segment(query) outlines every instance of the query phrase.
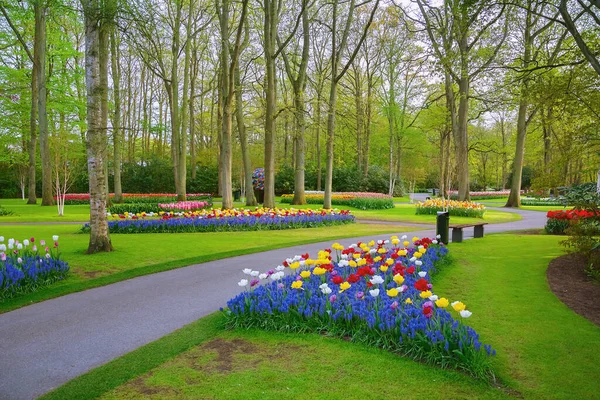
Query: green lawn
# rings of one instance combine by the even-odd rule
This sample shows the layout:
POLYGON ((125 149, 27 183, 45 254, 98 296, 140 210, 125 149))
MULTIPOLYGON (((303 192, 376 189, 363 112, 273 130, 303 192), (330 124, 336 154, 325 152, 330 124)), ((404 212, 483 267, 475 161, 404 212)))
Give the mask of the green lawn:
POLYGON ((545 212, 557 210, 567 210, 572 209, 572 207, 554 206, 521 206, 521 209, 525 210, 536 211, 545 212))
POLYGON ((66 294, 108 284, 138 276, 222 258, 308 243, 333 240, 341 238, 364 236, 379 233, 394 233, 419 229, 400 225, 357 224, 352 224, 318 228, 311 228, 283 231, 262 231, 162 234, 112 234, 111 238, 115 252, 85 255, 90 235, 77 233, 79 225, 56 224, 50 225, 8 225, 0 226, 0 235, 7 239, 13 237, 20 240, 32 237, 39 241, 41 239, 51 242, 52 235, 59 235, 61 257, 69 262, 72 273, 66 280, 26 295, 0 302, 0 312, 5 312, 35 302, 66 294))
POLYGON ((42 200, 38 199, 38 204, 34 205, 27 205, 26 200, 16 199, 0 199, 0 205, 15 214, 4 216, 0 216, 0 223, 19 222, 74 222, 89 221, 89 205, 71 205, 65 206, 65 215, 61 217, 58 216, 57 206, 40 206, 42 200))
POLYGON ((491 386, 456 372, 414 362, 379 350, 316 335, 297 335, 247 331, 224 331, 220 314, 209 316, 75 379, 44 398, 49 399, 87 399, 103 395, 102 399, 169 398, 332 399, 390 398, 395 397, 422 399, 523 397, 537 399, 596 399, 600 390, 600 328, 570 310, 551 293, 546 282, 545 273, 549 261, 562 253, 558 238, 551 236, 498 234, 449 246, 455 262, 433 278, 437 294, 462 300, 473 313, 468 323, 481 335, 483 342, 491 343, 498 353, 493 365, 500 383, 491 386))

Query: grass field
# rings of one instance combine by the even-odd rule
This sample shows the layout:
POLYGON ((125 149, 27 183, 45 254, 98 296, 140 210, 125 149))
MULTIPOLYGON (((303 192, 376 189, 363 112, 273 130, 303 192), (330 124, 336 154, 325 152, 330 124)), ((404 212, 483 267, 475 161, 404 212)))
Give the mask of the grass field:
POLYGON ((347 225, 290 230, 284 234, 280 231, 261 231, 201 233, 159 234, 112 234, 111 238, 115 252, 85 255, 90 235, 77 233, 79 226, 62 224, 46 225, 8 225, 0 226, 0 235, 8 239, 12 237, 20 240, 33 237, 38 240, 43 239, 50 243, 52 235, 59 235, 61 258, 69 262, 72 273, 66 280, 36 292, 0 302, 0 312, 5 312, 21 306, 66 294, 108 284, 138 276, 222 258, 308 243, 381 233, 394 233, 418 229, 400 225, 355 223, 347 225))
POLYGON ((498 353, 493 365, 499 382, 491 386, 458 373, 410 361, 383 351, 317 335, 294 335, 247 331, 223 331, 221 315, 217 314, 202 319, 70 382, 43 398, 48 399, 90 399, 100 396, 104 399, 198 399, 340 399, 385 398, 434 399, 463 398, 467 399, 520 397, 535 399, 596 399, 600 390, 600 328, 570 310, 551 293, 546 282, 545 273, 549 261, 562 253, 558 238, 552 236, 496 234, 450 246, 455 262, 432 278, 437 294, 462 300, 474 314, 467 322, 480 333, 483 341, 492 344, 498 353))

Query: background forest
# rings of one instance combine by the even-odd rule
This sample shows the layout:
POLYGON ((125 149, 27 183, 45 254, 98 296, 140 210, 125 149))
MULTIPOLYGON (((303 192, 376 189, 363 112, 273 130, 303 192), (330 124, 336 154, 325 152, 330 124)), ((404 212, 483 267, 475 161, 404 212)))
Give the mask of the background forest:
MULTIPOLYGON (((223 187, 248 193, 253 169, 265 166, 267 203, 271 185, 275 194, 323 190, 330 184, 333 191, 371 191, 398 195, 423 188, 457 189, 464 199, 470 190, 527 189, 542 191, 597 179, 600 99, 599 85, 600 9, 595 1, 427 1, 324 1, 132 0, 115 4, 106 36, 108 141, 106 175, 110 192, 162 192, 223 194, 223 187)), ((85 27, 81 3, 67 0, 0 1, 0 197, 42 198, 47 205, 58 191, 89 192, 86 143, 85 27)))

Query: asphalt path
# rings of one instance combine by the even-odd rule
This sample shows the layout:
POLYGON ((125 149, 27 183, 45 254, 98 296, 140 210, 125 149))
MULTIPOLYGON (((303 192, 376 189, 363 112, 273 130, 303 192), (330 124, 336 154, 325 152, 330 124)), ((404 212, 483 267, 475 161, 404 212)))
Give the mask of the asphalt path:
MULTIPOLYGON (((0 399, 18 400, 35 398, 94 368, 170 333, 225 306, 228 299, 239 293, 238 281, 244 277, 241 270, 247 268, 263 271, 273 268, 289 257, 307 252, 314 256, 321 249, 329 247, 332 242, 328 241, 213 261, 145 276, 52 299, 0 315, 0 399)), ((486 225, 486 233, 543 228, 546 219, 544 212, 511 210, 523 216, 522 220, 514 222, 486 225)), ((361 241, 389 238, 390 234, 339 240, 345 246, 361 241)), ((432 229, 398 232, 397 235, 432 237, 436 232, 432 229)), ((473 228, 465 230, 465 238, 473 237, 473 228)))

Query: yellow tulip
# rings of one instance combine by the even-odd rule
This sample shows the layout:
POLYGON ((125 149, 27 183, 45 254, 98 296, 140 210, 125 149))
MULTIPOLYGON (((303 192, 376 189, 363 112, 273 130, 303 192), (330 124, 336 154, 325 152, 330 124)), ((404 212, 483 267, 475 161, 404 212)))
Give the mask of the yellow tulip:
POLYGON ((324 268, 318 267, 315 267, 313 270, 313 274, 316 275, 322 275, 326 273, 328 271, 324 268))
POLYGON ((351 260, 347 263, 349 263, 349 266, 354 268, 357 267, 357 263, 353 260, 351 260))
POLYGON ((433 295, 433 293, 431 291, 427 290, 428 291, 424 291, 420 293, 420 297, 426 299, 427 299, 433 295))
POLYGON ((340 293, 341 293, 350 288, 351 286, 352 285, 348 282, 346 281, 341 284, 340 285, 340 293))
POLYGON ((288 266, 292 269, 296 269, 300 267, 300 263, 297 261, 296 261, 292 263, 288 266))
POLYGON ((459 301, 457 301, 452 303, 452 307, 453 307, 455 311, 459 312, 466 309, 466 305, 459 301))
POLYGON ((411 304, 413 303, 411 299, 409 298, 408 297, 405 301, 406 304, 411 304))
POLYGON ((300 276, 305 279, 309 278, 311 274, 311 272, 306 270, 300 273, 300 276))
POLYGON ((404 247, 406 247, 410 245, 410 242, 406 241, 403 242, 404 247))
POLYGON ((388 290, 386 290, 387 295, 390 297, 396 297, 398 294, 399 293, 397 289, 396 288, 392 288, 388 290))
POLYGON ((399 274, 395 274, 397 275, 394 275, 393 280, 399 285, 401 285, 404 281, 405 280, 403 276, 399 274))
POLYGON ((379 268, 381 271, 385 273, 385 271, 386 273, 389 267, 386 265, 381 265, 379 268))
POLYGON ((381 261, 382 258, 379 256, 377 256, 372 259, 374 260, 372 261, 377 262, 381 261))
POLYGON ((386 263, 389 267, 390 266, 394 264, 394 260, 390 258, 389 257, 386 261, 386 263))
POLYGON ((445 308, 449 305, 449 301, 445 298, 442 297, 435 301, 436 306, 441 308, 445 308))
POLYGON ((303 281, 299 280, 300 281, 294 281, 291 286, 294 289, 301 289, 303 284, 303 281))

